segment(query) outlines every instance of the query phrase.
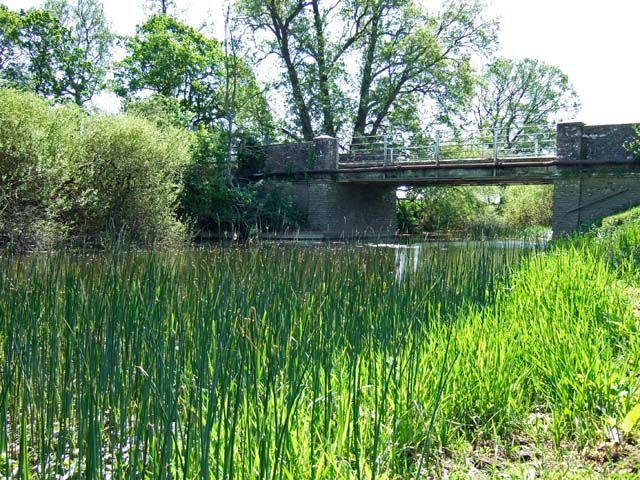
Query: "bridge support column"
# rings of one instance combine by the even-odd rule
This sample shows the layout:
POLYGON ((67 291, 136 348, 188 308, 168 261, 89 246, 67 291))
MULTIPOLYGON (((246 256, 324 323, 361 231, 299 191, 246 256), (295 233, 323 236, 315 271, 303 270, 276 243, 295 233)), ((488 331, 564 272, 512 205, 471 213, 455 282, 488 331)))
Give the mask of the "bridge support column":
POLYGON ((586 229, 597 223, 604 217, 611 215, 640 204, 640 173, 613 169, 606 172, 604 168, 597 172, 589 171, 579 174, 567 175, 554 182, 553 209, 552 229, 554 238, 560 236, 586 229))
POLYGON ((337 182, 336 176, 338 157, 338 144, 336 139, 324 136, 303 144, 281 145, 272 148, 267 159, 267 171, 285 174, 289 172, 306 172, 291 175, 291 179, 279 181, 280 187, 285 195, 291 196, 295 204, 307 217, 306 225, 299 235, 316 238, 374 238, 395 235, 397 228, 395 186, 350 184, 337 182))
POLYGON ((553 213, 553 236, 557 237, 588 228, 600 221, 603 217, 617 213, 640 203, 640 173, 634 163, 638 160, 634 154, 626 150, 625 144, 636 135, 634 125, 621 125, 587 126, 581 122, 557 124, 557 145, 558 175, 554 182, 553 213))
POLYGON ((306 228, 302 233, 306 236, 329 239, 349 239, 386 237, 395 235, 397 227, 395 187, 345 184, 336 183, 333 179, 313 179, 306 181, 295 181, 282 186, 293 198, 296 205, 307 217, 306 228))

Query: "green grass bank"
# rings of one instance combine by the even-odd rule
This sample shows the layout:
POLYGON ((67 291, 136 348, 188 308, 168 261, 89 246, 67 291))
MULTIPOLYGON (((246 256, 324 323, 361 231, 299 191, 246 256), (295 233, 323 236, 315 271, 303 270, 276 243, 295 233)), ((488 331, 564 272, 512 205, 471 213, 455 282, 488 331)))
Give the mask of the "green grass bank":
POLYGON ((570 453, 594 475, 614 469, 633 476, 633 409, 640 401, 638 320, 633 301, 639 281, 640 222, 630 213, 624 222, 560 242, 545 250, 523 250, 516 245, 393 249, 368 247, 314 248, 268 247, 90 255, 58 254, 0 257, 0 474, 9 478, 242 478, 395 479, 498 474, 502 470, 523 473, 526 465, 570 453), (590 451, 602 454, 602 460, 590 460, 590 451))

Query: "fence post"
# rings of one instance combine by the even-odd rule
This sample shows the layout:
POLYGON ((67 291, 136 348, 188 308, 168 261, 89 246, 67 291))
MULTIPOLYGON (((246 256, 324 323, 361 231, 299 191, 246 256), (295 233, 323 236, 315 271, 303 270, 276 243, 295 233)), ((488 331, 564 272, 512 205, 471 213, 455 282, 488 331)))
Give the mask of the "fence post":
POLYGON ((493 132, 493 156, 494 164, 498 164, 498 130, 495 126, 493 132))
POLYGON ((389 164, 388 159, 388 138, 387 134, 384 134, 383 136, 384 154, 384 158, 383 162, 386 167, 389 164))
POLYGON ((440 155, 440 132, 438 131, 436 132, 435 141, 435 157, 436 165, 439 165, 440 155))

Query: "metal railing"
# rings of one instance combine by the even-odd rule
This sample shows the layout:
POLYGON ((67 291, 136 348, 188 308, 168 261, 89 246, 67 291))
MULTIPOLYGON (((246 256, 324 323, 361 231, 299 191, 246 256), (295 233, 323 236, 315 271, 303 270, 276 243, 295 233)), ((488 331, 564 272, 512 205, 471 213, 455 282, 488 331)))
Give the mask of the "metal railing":
POLYGON ((521 161, 529 159, 554 157, 556 153, 556 125, 527 125, 507 130, 503 128, 477 130, 456 135, 437 132, 432 135, 419 137, 399 134, 389 134, 374 136, 356 137, 352 139, 349 152, 340 156, 339 166, 389 166, 416 163, 436 164, 460 161, 491 162, 497 164, 508 161, 521 161))

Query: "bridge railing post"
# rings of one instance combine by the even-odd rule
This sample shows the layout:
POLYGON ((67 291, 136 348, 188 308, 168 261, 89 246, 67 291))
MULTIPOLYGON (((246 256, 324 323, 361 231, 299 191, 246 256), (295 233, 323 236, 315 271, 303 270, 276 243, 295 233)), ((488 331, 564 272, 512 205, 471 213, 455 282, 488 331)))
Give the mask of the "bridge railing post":
POLYGON ((440 159, 440 144, 441 140, 440 136, 440 132, 436 132, 435 137, 435 150, 434 154, 436 163, 436 165, 439 165, 440 159))
POLYGON ((388 135, 384 133, 383 138, 383 163, 385 166, 389 165, 388 152, 388 135))
POLYGON ((493 132, 493 156, 494 164, 498 164, 498 129, 494 127, 493 132))

